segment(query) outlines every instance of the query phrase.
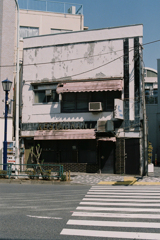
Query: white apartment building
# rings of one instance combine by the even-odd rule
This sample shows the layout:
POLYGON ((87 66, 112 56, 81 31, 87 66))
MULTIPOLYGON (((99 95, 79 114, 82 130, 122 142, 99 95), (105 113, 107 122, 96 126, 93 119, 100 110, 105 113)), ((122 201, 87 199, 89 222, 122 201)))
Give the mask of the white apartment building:
POLYGON ((143 141, 142 90, 142 81, 141 77, 142 65, 141 47, 143 35, 143 25, 133 25, 127 26, 94 30, 62 33, 57 34, 31 37, 24 39, 23 59, 22 94, 22 115, 21 138, 24 143, 24 155, 22 155, 23 163, 30 163, 30 147, 40 144, 42 151, 41 160, 44 159, 44 163, 63 164, 64 170, 94 172, 98 172, 136 174, 144 174, 145 168, 143 149, 143 141))

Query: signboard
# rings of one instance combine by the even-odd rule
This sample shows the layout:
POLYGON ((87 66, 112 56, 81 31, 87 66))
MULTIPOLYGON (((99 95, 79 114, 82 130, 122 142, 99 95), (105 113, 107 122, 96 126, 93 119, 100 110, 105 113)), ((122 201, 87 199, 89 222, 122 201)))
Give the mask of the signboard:
POLYGON ((123 110, 123 100, 118 99, 114 99, 114 118, 118 119, 122 119, 123 120, 124 119, 123 110))
POLYGON ((15 164, 15 141, 9 141, 11 142, 7 142, 7 163, 11 163, 15 164))

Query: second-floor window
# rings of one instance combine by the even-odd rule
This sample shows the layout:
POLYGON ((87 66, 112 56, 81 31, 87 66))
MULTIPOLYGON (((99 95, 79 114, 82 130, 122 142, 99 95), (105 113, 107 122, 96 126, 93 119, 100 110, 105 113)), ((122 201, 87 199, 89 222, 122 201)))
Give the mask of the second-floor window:
POLYGON ((107 92, 88 92, 66 93, 62 94, 62 100, 61 111, 64 112, 88 112, 89 110, 89 102, 102 102, 103 110, 103 111, 112 112, 114 109, 114 98, 121 98, 121 94, 119 91, 115 91, 109 92, 109 91, 107 92))
POLYGON ((56 89, 48 89, 50 88, 45 89, 41 89, 41 87, 35 86, 34 87, 34 103, 38 104, 39 103, 47 103, 58 102, 59 100, 59 96, 56 92, 56 89))

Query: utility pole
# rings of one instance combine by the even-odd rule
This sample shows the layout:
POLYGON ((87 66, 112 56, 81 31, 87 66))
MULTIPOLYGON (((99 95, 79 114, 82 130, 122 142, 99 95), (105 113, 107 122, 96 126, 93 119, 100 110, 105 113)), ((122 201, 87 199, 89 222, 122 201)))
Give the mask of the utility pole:
POLYGON ((15 159, 16 164, 19 164, 19 6, 17 0, 15 0, 16 5, 17 9, 17 56, 16 73, 16 118, 15 131, 16 145, 15 143, 16 149, 15 155, 16 159, 15 159))
MULTIPOLYGON (((145 90, 144 75, 144 67, 142 70, 142 96, 143 112, 143 146, 144 152, 143 150, 144 165, 144 169, 143 171, 145 175, 148 175, 148 152, 147 145, 148 147, 147 140, 147 122, 146 109, 145 94, 145 90)), ((140 44, 141 49, 141 53, 142 55, 142 50, 143 48, 140 44)))

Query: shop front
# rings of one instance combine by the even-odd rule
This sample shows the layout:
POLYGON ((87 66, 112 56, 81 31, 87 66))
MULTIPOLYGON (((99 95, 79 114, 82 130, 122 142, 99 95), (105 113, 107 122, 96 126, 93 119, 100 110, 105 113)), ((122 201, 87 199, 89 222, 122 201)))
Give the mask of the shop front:
POLYGON ((101 137, 97 136, 95 129, 70 129, 66 130, 40 130, 36 131, 33 138, 25 138, 25 163, 30 163, 31 161, 30 150, 32 146, 36 147, 39 143, 42 150, 40 161, 42 161, 46 164, 59 164, 63 165, 65 171, 69 170, 73 172, 88 172, 92 173, 99 172, 114 173, 114 153, 115 137, 101 137))

